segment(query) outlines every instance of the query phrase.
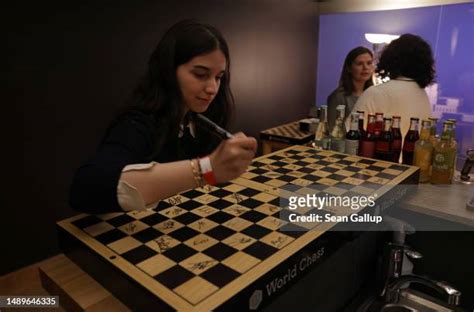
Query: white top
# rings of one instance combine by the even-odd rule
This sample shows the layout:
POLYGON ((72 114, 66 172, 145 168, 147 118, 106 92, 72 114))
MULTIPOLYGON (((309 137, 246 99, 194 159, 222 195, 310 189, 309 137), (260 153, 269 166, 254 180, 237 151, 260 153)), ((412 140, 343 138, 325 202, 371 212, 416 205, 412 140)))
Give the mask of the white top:
POLYGON ((420 118, 420 126, 421 120, 430 117, 431 113, 431 106, 426 91, 418 86, 416 82, 403 77, 398 80, 391 80, 386 83, 368 88, 359 98, 352 110, 353 113, 359 110, 363 111, 367 114, 370 113, 383 112, 385 117, 389 115, 392 117, 397 115, 401 117, 401 122, 400 127, 403 138, 409 129, 411 117, 415 117, 420 118))

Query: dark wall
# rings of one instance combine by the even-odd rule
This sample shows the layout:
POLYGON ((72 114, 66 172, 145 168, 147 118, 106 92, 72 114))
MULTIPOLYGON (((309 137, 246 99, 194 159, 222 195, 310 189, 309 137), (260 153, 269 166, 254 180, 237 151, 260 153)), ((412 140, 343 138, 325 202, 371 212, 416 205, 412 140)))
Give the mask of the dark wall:
POLYGON ((198 18, 215 25, 222 31, 230 46, 232 61, 232 85, 237 104, 236 122, 232 130, 241 130, 256 137, 260 130, 304 117, 314 102, 317 28, 314 4, 310 0, 272 1, 268 0, 146 1, 102 1, 67 1, 63 4, 18 2, 0 10, 5 55, 2 59, 2 89, 0 101, 3 105, 4 145, 8 151, 2 155, 2 176, 7 186, 3 189, 0 202, 2 213, 0 217, 2 251, 0 275, 59 252, 56 239, 55 222, 75 214, 67 205, 68 188, 74 171, 94 150, 114 112, 122 105, 145 68, 148 57, 166 28, 182 18, 198 18))

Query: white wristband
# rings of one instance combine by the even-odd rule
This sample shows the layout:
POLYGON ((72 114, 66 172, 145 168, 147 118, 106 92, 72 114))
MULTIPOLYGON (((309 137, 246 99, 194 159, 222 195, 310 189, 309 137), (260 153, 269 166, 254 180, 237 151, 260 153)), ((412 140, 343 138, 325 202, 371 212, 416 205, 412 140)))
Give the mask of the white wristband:
POLYGON ((201 173, 203 178, 208 184, 212 185, 216 185, 217 181, 213 171, 209 157, 199 158, 199 162, 201 173))
POLYGON ((200 166, 202 174, 213 171, 211 164, 210 159, 209 157, 199 158, 200 164, 200 166))

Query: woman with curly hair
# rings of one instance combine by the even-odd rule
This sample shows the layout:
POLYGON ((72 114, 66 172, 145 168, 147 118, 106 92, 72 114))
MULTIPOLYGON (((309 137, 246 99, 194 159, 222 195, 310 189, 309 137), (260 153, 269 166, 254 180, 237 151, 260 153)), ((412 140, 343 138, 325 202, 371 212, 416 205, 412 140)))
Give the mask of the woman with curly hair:
POLYGON ((396 115, 401 116, 401 131, 403 135, 409 130, 410 117, 417 117, 421 119, 429 118, 431 111, 431 106, 427 95, 424 88, 433 83, 435 76, 434 60, 432 50, 429 44, 420 37, 412 34, 403 34, 397 39, 392 41, 383 51, 377 67, 377 72, 383 77, 389 77, 390 81, 386 83, 368 88, 361 96, 353 108, 353 112, 360 110, 370 113, 382 112, 387 115, 396 115))
POLYGON ((331 130, 334 126, 337 115, 336 107, 339 105, 344 105, 346 120, 359 97, 363 92, 366 89, 373 85, 372 77, 374 70, 373 55, 372 51, 364 47, 360 46, 351 50, 347 55, 344 61, 339 80, 339 86, 327 97, 328 111, 328 123, 331 130))

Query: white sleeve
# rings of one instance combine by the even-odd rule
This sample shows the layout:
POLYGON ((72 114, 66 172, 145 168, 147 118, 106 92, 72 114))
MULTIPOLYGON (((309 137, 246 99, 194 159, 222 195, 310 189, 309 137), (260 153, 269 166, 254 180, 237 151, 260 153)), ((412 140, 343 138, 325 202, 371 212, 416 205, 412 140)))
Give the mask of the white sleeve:
MULTIPOLYGON (((117 194, 118 202, 121 208, 125 211, 150 209, 155 207, 157 203, 146 205, 143 198, 136 188, 123 180, 119 180, 117 187, 117 194)), ((148 170, 158 163, 152 161, 151 163, 141 164, 137 164, 127 165, 122 171, 122 173, 135 170, 148 170)))
MULTIPOLYGON (((381 112, 385 113, 384 105, 388 102, 388 98, 386 94, 380 91, 379 86, 373 86, 368 89, 364 91, 355 104, 351 112, 361 111, 365 112, 364 120, 366 125, 368 118, 367 114, 374 114, 377 112, 381 112)), ((350 121, 346 119, 346 129, 349 129, 350 125, 350 121)))

